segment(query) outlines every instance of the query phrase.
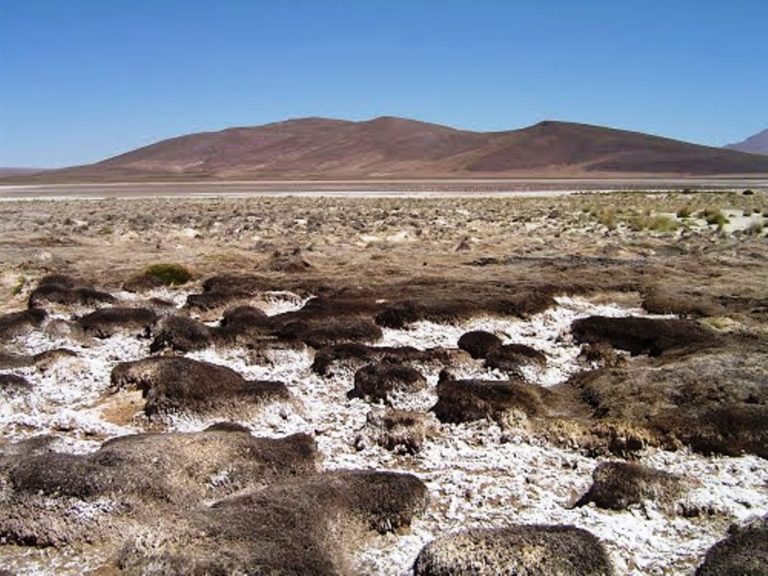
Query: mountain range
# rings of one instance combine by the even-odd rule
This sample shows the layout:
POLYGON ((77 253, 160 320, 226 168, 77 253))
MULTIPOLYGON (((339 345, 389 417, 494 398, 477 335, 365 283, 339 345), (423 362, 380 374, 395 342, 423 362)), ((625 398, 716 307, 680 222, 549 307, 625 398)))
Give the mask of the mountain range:
POLYGON ((768 155, 768 128, 740 142, 726 146, 726 148, 749 153, 768 155))
POLYGON ((165 140, 89 165, 53 170, 25 177, 29 180, 110 181, 169 179, 329 179, 563 177, 595 177, 608 176, 768 174, 768 157, 735 150, 703 146, 641 133, 570 122, 545 121, 523 129, 491 132, 477 132, 395 117, 382 117, 359 122, 324 118, 302 118, 252 127, 241 127, 186 135, 165 140))

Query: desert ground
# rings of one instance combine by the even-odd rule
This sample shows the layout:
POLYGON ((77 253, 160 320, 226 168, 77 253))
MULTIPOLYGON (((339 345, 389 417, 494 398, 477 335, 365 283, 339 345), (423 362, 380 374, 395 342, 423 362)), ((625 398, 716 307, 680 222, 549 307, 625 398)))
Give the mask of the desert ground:
POLYGON ((560 182, 369 185, 267 186, 258 193, 243 184, 190 184, 6 187, 0 195, 0 574, 319 574, 424 575, 522 573, 561 574, 764 574, 768 552, 768 181, 724 181, 636 182, 632 187, 602 182, 575 190, 560 182))

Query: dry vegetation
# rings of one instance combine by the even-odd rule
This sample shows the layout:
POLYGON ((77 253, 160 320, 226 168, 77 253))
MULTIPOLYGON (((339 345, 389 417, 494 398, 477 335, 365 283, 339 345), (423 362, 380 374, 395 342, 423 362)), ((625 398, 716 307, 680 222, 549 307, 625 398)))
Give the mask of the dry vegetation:
POLYGON ((198 277, 229 272, 262 274, 278 283, 292 260, 300 259, 308 265, 287 275, 295 284, 297 275, 313 284, 388 284, 409 279, 534 281, 563 282, 565 287, 586 284, 593 290, 601 288, 601 281, 619 285, 621 277, 638 289, 660 284, 730 296, 759 297, 765 283, 763 219, 768 212, 768 201, 764 194, 716 193, 630 193, 543 198, 362 199, 314 198, 195 199, 181 202, 175 199, 114 199, 83 201, 24 201, 4 203, 1 226, 2 297, 8 307, 31 285, 26 279, 52 272, 65 272, 94 280, 98 284, 112 288, 158 264, 180 263, 198 277), (620 274, 605 274, 605 267, 617 268, 620 274), (471 264, 494 263, 491 267, 471 264))
POLYGON ((82 561, 101 573, 317 573, 456 574, 479 561, 489 575, 523 568, 534 573, 691 573, 733 521, 743 529, 706 557, 719 573, 739 572, 744 546, 765 545, 763 524, 746 527, 746 519, 767 514, 768 444, 768 244, 763 226, 768 210, 767 191, 582 194, 543 198, 276 198, 43 200, 0 203, 0 337, 0 390, 12 405, 31 409, 27 421, 6 410, 0 453, 0 559, 34 570, 50 561, 29 551, 30 546, 71 552, 76 574, 82 561), (536 559, 517 553, 533 544, 543 551, 536 559))

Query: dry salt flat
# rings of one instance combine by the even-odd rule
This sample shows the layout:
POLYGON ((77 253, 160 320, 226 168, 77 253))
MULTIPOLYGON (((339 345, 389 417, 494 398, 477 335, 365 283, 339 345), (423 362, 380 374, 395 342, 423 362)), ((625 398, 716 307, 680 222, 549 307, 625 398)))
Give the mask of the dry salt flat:
MULTIPOLYGON (((399 454, 355 442, 373 406, 359 399, 347 399, 354 375, 350 369, 335 368, 331 377, 322 378, 311 371, 313 352, 303 348, 271 349, 255 360, 248 350, 212 348, 188 354, 190 358, 228 365, 248 378, 285 381, 296 400, 263 407, 255 413, 225 415, 247 426, 254 435, 278 437, 299 431, 315 435, 325 469, 348 468, 383 469, 413 472, 428 485, 432 502, 426 514, 414 522, 409 533, 374 537, 357 555, 355 570, 361 574, 407 575, 421 547, 438 536, 469 527, 498 527, 516 523, 573 524, 591 531, 605 542, 619 574, 691 574, 709 547, 722 538, 729 523, 743 523, 768 511, 768 462, 755 456, 710 458, 684 451, 672 452, 650 449, 641 456, 640 463, 691 478, 696 486, 685 496, 685 505, 708 511, 699 517, 685 518, 647 503, 622 512, 571 506, 589 488, 592 472, 599 461, 553 445, 521 428, 510 432, 488 422, 448 425, 415 456, 399 454)), ((149 341, 123 335, 79 344, 43 331, 13 340, 13 350, 33 354, 65 345, 79 356, 56 364, 44 372, 32 367, 12 371, 29 379, 36 386, 28 396, 3 402, 0 412, 0 430, 5 439, 15 440, 44 433, 56 434, 58 451, 83 452, 95 449, 103 439, 143 430, 146 424, 140 415, 127 425, 114 425, 103 416, 103 399, 108 390, 110 370, 118 363, 148 356, 149 341)), ((591 315, 622 316, 643 314, 639 308, 578 298, 560 297, 557 307, 527 319, 478 318, 455 324, 420 322, 405 330, 385 329, 380 346, 453 347, 463 332, 480 329, 496 333, 506 341, 530 345, 547 354, 546 369, 529 369, 528 380, 546 386, 556 385, 584 367, 578 358, 580 348, 570 336, 571 321, 591 315)), ((0 560, 14 556, 14 568, 19 574, 78 573, 84 566, 66 553, 0 549, 0 560)), ((439 366, 420 366, 432 387, 422 394, 391 397, 394 407, 425 410, 433 405, 439 366)), ((291 293, 269 293, 255 302, 270 315, 301 307, 305 300, 291 293)), ((196 431, 222 418, 221 414, 207 418, 176 416, 165 422, 167 430, 196 431)), ((470 361, 456 370, 456 376, 502 380, 504 374, 485 369, 480 362, 470 361)), ((180 306, 187 293, 153 293, 180 306)), ((135 300, 134 295, 116 294, 125 304, 135 300)), ((68 317, 63 311, 48 321, 68 317)))

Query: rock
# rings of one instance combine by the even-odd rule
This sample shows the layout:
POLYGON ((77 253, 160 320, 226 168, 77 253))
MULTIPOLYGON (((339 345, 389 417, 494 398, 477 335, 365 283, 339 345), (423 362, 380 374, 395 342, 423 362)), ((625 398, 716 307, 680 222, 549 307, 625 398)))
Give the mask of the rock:
POLYGON ((370 441, 388 450, 399 453, 414 454, 419 452, 427 440, 433 438, 438 433, 439 423, 433 415, 414 411, 388 409, 384 410, 372 410, 367 416, 365 433, 358 438, 357 443, 358 447, 365 447, 366 441, 370 441))
POLYGON ((613 574, 613 569, 608 555, 602 543, 593 535, 585 530, 571 526, 516 525, 505 528, 468 530, 440 538, 426 545, 419 554, 414 565, 413 576, 494 576, 505 574, 606 576, 613 574))
POLYGON ((175 315, 165 317, 159 322, 155 331, 155 338, 150 346, 150 352, 154 353, 165 349, 169 349, 181 352, 186 352, 202 349, 208 346, 212 337, 212 330, 203 323, 188 317, 175 315))
POLYGON ((157 315, 153 310, 145 308, 135 308, 113 307, 99 309, 78 319, 78 323, 83 329, 85 334, 99 338, 107 338, 119 333, 127 333, 149 338, 151 329, 158 319, 157 315))
POLYGON ((354 388, 346 394, 350 398, 361 398, 370 401, 376 401, 389 402, 388 396, 393 392, 415 392, 426 388, 427 382, 423 375, 417 369, 390 362, 383 362, 367 365, 356 372, 354 378, 354 388))
POLYGON ((594 316, 574 321, 571 328, 576 340, 583 343, 609 342, 614 348, 629 351, 632 355, 645 354, 656 356, 672 350, 693 347, 699 349, 716 345, 719 339, 713 332, 692 321, 671 319, 656 319, 637 317, 614 318, 594 316))
POLYGON ((459 348, 468 352, 473 359, 485 358, 492 350, 501 346, 503 341, 495 335, 481 330, 466 332, 459 339, 457 344, 459 348))
POLYGON ((696 576, 721 576, 732 575, 755 576, 768 576, 768 517, 764 517, 745 526, 734 530, 732 534, 709 549, 702 564, 696 571, 696 576))
POLYGON ((575 506, 583 506, 593 502, 600 508, 616 510, 625 510, 630 506, 639 504, 647 500, 669 505, 673 499, 681 494, 682 486, 679 478, 665 472, 649 468, 632 463, 618 462, 603 462, 598 465, 593 472, 593 483, 588 492, 583 495, 575 506))
POLYGON ((257 404, 272 400, 287 400, 290 395, 284 383, 271 381, 247 381, 235 371, 223 366, 180 357, 153 357, 142 360, 118 364, 112 371, 111 380, 113 389, 134 388, 141 390, 146 399, 145 413, 149 416, 180 411, 202 412, 224 408, 243 409, 242 405, 257 404))
POLYGON ((28 304, 30 308, 38 308, 43 307, 47 304, 57 304, 67 306, 77 305, 88 306, 93 306, 106 303, 112 303, 116 301, 115 297, 108 293, 97 290, 91 286, 71 277, 63 275, 49 275, 40 280, 37 287, 30 294, 28 304))
POLYGON ((26 334, 39 327, 44 322, 47 317, 47 313, 41 309, 29 309, 23 311, 0 315, 0 338, 9 339, 22 334, 26 334))
POLYGON ((470 380, 455 380, 447 379, 437 385, 438 402, 431 410, 442 423, 462 423, 486 418, 498 421, 504 418, 505 413, 512 410, 522 411, 528 417, 543 415, 547 411, 543 399, 547 394, 547 389, 518 380, 498 381, 470 380))

